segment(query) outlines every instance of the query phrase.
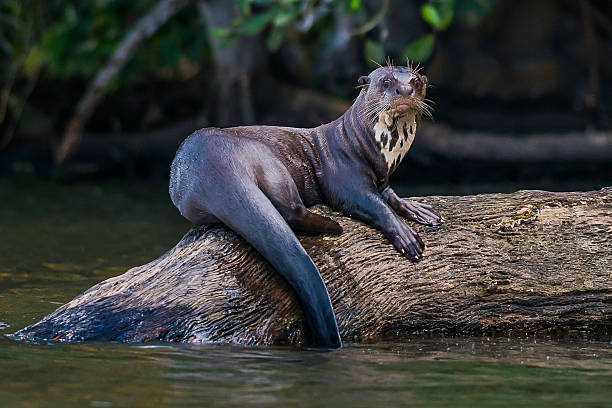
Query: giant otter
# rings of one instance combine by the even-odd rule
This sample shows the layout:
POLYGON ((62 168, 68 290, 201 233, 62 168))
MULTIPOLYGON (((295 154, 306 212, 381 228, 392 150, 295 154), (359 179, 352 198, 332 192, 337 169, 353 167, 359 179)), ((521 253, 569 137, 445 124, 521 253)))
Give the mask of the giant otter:
POLYGON ((341 340, 328 293, 316 266, 305 251, 292 230, 309 233, 342 233, 342 227, 332 219, 312 213, 306 207, 322 203, 376 228, 384 234, 399 252, 414 261, 422 257, 424 244, 414 231, 399 216, 405 217, 422 224, 437 225, 441 223, 441 216, 430 206, 398 197, 388 185, 389 177, 406 154, 413 140, 419 116, 428 111, 425 102, 427 78, 411 67, 390 66, 378 68, 368 75, 359 78, 360 92, 354 103, 341 117, 330 123, 311 129, 265 126, 250 126, 221 129, 209 128, 196 131, 181 144, 171 166, 170 197, 182 215, 196 225, 221 222, 239 234, 255 248, 296 290, 316 344, 331 347, 341 347, 341 340))

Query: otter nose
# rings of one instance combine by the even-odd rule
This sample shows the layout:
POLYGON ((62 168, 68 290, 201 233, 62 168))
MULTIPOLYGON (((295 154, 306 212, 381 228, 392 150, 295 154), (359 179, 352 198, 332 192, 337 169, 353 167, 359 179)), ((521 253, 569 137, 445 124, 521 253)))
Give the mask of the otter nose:
POLYGON ((396 89, 395 91, 397 96, 402 96, 407 97, 413 95, 414 91, 413 87, 410 85, 399 85, 396 89))

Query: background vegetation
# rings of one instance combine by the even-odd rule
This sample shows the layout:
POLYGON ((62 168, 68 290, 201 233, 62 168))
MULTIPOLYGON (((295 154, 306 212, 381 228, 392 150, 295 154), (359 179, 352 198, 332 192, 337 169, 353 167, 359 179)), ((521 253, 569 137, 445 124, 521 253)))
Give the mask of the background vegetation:
MULTIPOLYGON (((0 167, 3 173, 34 172, 38 174, 79 174, 163 174, 179 140, 196 127, 256 123, 313 126, 337 117, 355 96, 354 80, 388 57, 400 64, 408 58, 421 63, 432 81, 431 98, 436 101, 436 126, 448 126, 452 132, 478 131, 492 138, 502 133, 517 138, 536 133, 553 135, 599 131, 608 149, 612 95, 612 5, 604 0, 515 1, 501 0, 145 0, 0 0, 0 167)), ((568 171, 580 178, 605 175, 611 163, 586 154, 569 163, 553 163, 556 178, 568 171)), ((441 173, 460 164, 468 168, 475 163, 455 162, 444 153, 445 160, 414 160, 411 165, 441 173)), ((479 157, 469 174, 482 174, 487 161, 479 157)), ((542 167, 541 159, 521 168, 542 167)))

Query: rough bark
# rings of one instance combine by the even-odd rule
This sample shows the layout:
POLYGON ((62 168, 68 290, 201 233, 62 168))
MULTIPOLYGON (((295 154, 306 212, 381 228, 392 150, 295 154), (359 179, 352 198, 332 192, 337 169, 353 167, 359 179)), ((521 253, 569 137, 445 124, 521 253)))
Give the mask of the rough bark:
MULTIPOLYGON (((339 236, 307 236, 300 240, 319 268, 329 291, 342 336, 346 340, 372 341, 426 331, 456 334, 513 333, 582 330, 608 333, 612 323, 612 187, 592 192, 553 193, 537 191, 452 197, 428 197, 420 199, 440 210, 446 220, 442 227, 417 227, 427 246, 424 260, 414 264, 398 254, 380 234, 367 226, 320 206, 315 211, 331 216, 342 224, 345 232, 339 236)), ((98 284, 35 324, 16 333, 21 339, 73 341, 93 340, 138 341, 230 342, 250 344, 308 343, 300 306, 292 290, 249 245, 222 226, 195 227, 172 249, 154 261, 98 284)))

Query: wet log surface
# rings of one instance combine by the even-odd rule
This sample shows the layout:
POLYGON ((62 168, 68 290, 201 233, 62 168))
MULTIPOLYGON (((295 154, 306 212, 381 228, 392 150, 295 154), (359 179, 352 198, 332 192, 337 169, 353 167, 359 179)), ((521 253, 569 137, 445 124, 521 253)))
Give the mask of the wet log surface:
MULTIPOLYGON (((437 196, 418 198, 440 210, 446 220, 442 227, 416 227, 427 246, 424 260, 414 264, 399 255, 379 232, 321 206, 315 211, 331 216, 344 227, 342 236, 301 236, 302 243, 319 268, 329 291, 342 337, 346 340, 373 341, 429 331, 449 334, 466 334, 583 331, 607 333, 612 326, 612 187, 592 192, 553 193, 538 191, 451 197, 437 196)), ((293 291, 251 247, 229 230, 219 225, 191 229, 176 246, 156 260, 98 284, 35 324, 17 332, 18 337, 34 340, 85 341, 130 341, 231 342, 245 344, 307 344, 309 336, 305 328, 300 306, 293 291)))

